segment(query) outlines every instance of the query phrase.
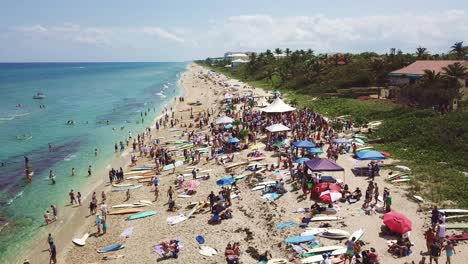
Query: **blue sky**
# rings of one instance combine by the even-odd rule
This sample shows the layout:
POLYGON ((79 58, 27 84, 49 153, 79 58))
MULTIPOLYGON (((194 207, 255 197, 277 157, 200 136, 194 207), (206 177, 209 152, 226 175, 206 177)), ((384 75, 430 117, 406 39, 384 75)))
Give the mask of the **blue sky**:
POLYGON ((327 1, 305 0, 274 1, 256 0, 243 1, 179 0, 166 1, 146 0, 50 1, 2 0, 0 12, 0 62, 17 61, 181 61, 221 55, 227 50, 246 51, 259 51, 271 48, 313 49, 317 52, 360 52, 370 50, 383 53, 392 47, 399 48, 406 52, 411 52, 419 45, 426 47, 433 52, 446 52, 455 41, 468 41, 468 1, 457 0, 431 1, 409 1, 395 0, 390 2, 361 0, 331 0, 327 1))

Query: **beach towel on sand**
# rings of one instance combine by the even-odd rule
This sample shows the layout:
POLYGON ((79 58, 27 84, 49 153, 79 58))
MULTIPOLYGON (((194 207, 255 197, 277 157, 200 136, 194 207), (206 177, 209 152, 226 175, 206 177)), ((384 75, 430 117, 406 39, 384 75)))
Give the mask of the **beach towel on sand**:
POLYGON ((298 224, 294 222, 283 222, 281 223, 280 223, 276 225, 276 229, 282 230, 283 229, 290 227, 296 226, 298 224))

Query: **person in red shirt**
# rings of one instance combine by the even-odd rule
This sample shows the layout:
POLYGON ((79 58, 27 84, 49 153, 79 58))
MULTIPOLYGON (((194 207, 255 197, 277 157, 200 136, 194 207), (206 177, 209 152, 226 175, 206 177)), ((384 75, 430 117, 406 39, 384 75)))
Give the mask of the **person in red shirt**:
POLYGON ((424 235, 426 240, 427 252, 430 252, 431 246, 436 237, 435 238, 435 233, 433 229, 430 226, 429 228, 425 233, 424 235))

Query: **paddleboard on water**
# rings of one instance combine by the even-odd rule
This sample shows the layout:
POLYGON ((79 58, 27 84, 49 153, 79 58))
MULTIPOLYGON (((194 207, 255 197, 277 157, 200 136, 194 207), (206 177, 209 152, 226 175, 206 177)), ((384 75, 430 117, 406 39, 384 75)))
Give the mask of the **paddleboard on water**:
POLYGON ((113 251, 119 250, 125 247, 125 245, 121 244, 116 244, 112 245, 102 248, 96 251, 99 253, 103 253, 113 251))
POLYGON ((311 241, 315 239, 315 236, 311 235, 307 236, 301 236, 289 237, 284 240, 285 242, 286 243, 291 244, 295 244, 307 242, 311 241))
POLYGON ((199 253, 204 256, 213 257, 211 256, 217 255, 217 250, 211 247, 203 245, 201 245, 200 248, 199 253))
POLYGON ((356 241, 360 240, 362 237, 364 233, 364 230, 362 229, 358 229, 360 230, 357 230, 349 236, 349 240, 351 240, 354 236, 356 240, 356 241))
POLYGON ((83 235, 84 236, 80 238, 76 238, 72 239, 72 242, 76 245, 80 246, 84 246, 88 237, 89 237, 89 233, 87 233, 83 235))
POLYGON ((345 248, 346 247, 335 245, 333 246, 327 246, 321 247, 310 249, 306 252, 308 253, 312 253, 316 254, 326 252, 331 252, 340 249, 345 248))
POLYGON ((153 211, 147 211, 139 213, 138 213, 134 215, 129 216, 127 219, 128 220, 134 220, 147 217, 151 216, 156 215, 157 212, 153 211))

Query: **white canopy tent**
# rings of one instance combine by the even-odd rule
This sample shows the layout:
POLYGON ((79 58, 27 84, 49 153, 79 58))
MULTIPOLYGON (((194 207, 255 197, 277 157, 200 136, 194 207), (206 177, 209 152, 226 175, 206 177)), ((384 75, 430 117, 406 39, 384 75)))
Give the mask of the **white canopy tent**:
POLYGON ((218 124, 229 124, 233 122, 235 120, 227 116, 221 116, 223 117, 218 118, 215 123, 218 124))
POLYGON ((290 106, 286 104, 283 100, 278 97, 268 106, 262 109, 263 112, 270 113, 280 113, 294 111, 296 108, 290 106))
POLYGON ((275 132, 279 132, 288 131, 291 129, 286 126, 282 124, 273 124, 273 125, 266 127, 266 131, 267 130, 273 133, 275 132))

